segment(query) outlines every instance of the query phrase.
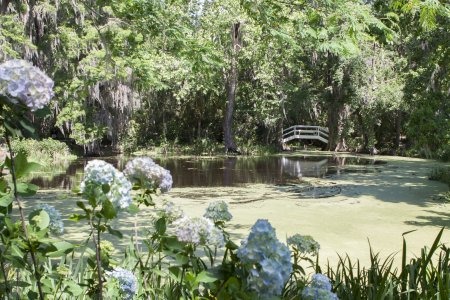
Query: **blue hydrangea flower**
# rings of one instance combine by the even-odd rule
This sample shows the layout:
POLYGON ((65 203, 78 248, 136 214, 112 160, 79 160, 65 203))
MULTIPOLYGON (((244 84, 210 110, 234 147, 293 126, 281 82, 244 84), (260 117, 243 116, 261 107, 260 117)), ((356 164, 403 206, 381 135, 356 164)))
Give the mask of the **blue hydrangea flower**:
POLYGON ((228 206, 226 202, 222 200, 219 201, 214 201, 210 203, 205 212, 204 217, 208 218, 216 222, 220 221, 224 222, 229 221, 233 218, 231 214, 228 210, 228 206))
POLYGON ((313 300, 339 300, 336 294, 331 292, 332 286, 328 277, 322 274, 313 274, 310 286, 306 287, 302 292, 302 299, 313 300))
POLYGON ((287 241, 288 245, 290 245, 300 252, 308 254, 317 255, 318 251, 319 251, 320 247, 319 243, 313 239, 313 237, 306 235, 295 234, 295 235, 288 238, 287 241))
POLYGON ((256 292, 260 298, 269 298, 273 296, 277 296, 281 294, 282 290, 292 271, 292 265, 290 259, 290 252, 288 247, 279 241, 276 237, 275 231, 268 221, 260 219, 253 226, 247 239, 242 242, 240 247, 237 251, 237 255, 241 261, 244 267, 249 273, 247 280, 247 288, 252 291, 256 292))
POLYGON ((311 286, 317 288, 326 290, 331 291, 332 286, 330 282, 330 279, 325 275, 318 273, 312 276, 311 286))
POLYGON ((131 271, 118 267, 114 269, 114 270, 107 273, 110 277, 116 280, 117 280, 121 294, 124 297, 121 299, 129 300, 133 298, 136 293, 137 289, 137 280, 135 276, 131 271))
POLYGON ((303 300, 339 300, 336 294, 330 291, 313 287, 307 287, 302 291, 301 295, 303 300))
POLYGON ((119 171, 112 165, 102 160, 93 160, 88 162, 85 168, 84 178, 80 185, 81 192, 89 196, 93 193, 100 190, 101 186, 107 184, 110 188, 109 192, 105 195, 116 208, 125 209, 132 203, 131 192, 132 186, 123 173, 119 171))
POLYGON ((147 157, 137 157, 127 163, 124 172, 129 179, 133 182, 138 182, 144 186, 148 188, 158 187, 162 193, 168 192, 172 187, 173 182, 172 177, 169 171, 163 168, 154 162, 151 158, 147 157))
POLYGON ((62 220, 60 212, 55 209, 56 208, 47 204, 39 204, 37 209, 41 209, 45 211, 48 215, 50 220, 49 227, 49 231, 54 234, 57 235, 62 235, 64 231, 64 224, 62 220))

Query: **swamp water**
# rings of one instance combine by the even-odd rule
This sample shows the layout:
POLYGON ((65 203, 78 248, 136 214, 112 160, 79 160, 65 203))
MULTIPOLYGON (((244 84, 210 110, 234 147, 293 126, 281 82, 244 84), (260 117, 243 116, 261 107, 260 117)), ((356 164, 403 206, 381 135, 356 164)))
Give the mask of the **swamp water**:
MULTIPOLYGON (((434 161, 396 157, 384 157, 375 159, 371 157, 320 156, 299 155, 291 155, 253 158, 240 157, 205 159, 168 158, 154 160, 171 171, 174 181, 174 190, 155 199, 160 204, 163 199, 172 201, 190 216, 201 216, 210 202, 214 200, 228 201, 233 218, 227 227, 234 241, 238 243, 247 236, 250 229, 257 219, 269 219, 281 240, 296 233, 311 235, 321 244, 321 263, 338 261, 337 254, 348 254, 353 258, 360 258, 363 265, 369 261, 369 240, 375 252, 382 251, 382 257, 402 250, 402 233, 411 232, 406 237, 410 256, 418 254, 424 245, 430 245, 442 226, 450 226, 449 204, 433 202, 432 195, 449 190, 445 184, 428 180, 429 171, 440 164, 434 161)), ((66 219, 79 210, 74 203, 79 199, 69 190, 79 186, 87 159, 81 159, 53 169, 51 173, 35 173, 34 183, 41 187, 41 192, 27 200, 25 204, 30 207, 40 203, 49 203, 61 211, 66 225, 66 237, 78 242, 82 241, 89 229, 84 222, 74 224, 66 219)), ((127 235, 133 235, 134 215, 122 213, 111 225, 127 235)), ((142 210, 139 214, 139 231, 145 232, 151 210, 142 210)), ((123 170, 127 159, 114 157, 102 158, 114 164, 123 170)), ((125 245, 127 239, 118 240, 111 236, 115 245, 125 245)), ((442 242, 450 241, 450 235, 445 230, 442 242)))
MULTIPOLYGON (((338 176, 342 174, 358 172, 363 173, 371 173, 380 172, 380 165, 386 163, 379 160, 354 157, 293 156, 269 156, 267 157, 235 157, 207 159, 203 158, 196 159, 188 158, 159 158, 154 161, 171 172, 173 179, 173 187, 179 188, 190 187, 220 187, 243 186, 257 183, 278 185, 279 186, 288 185, 300 182, 302 178, 326 178, 338 176)), ((101 159, 113 164, 120 170, 124 169, 126 162, 131 158, 121 157, 102 157, 98 158, 83 158, 57 166, 49 172, 35 173, 31 182, 44 189, 70 190, 79 186, 83 176, 83 170, 88 161, 94 159, 101 159)))

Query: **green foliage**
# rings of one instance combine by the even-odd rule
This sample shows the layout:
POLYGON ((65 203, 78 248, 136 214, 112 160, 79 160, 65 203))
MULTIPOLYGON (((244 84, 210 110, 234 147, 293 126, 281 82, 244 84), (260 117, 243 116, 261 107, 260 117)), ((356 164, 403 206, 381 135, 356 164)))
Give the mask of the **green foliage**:
POLYGON ((336 0, 304 1, 174 1, 166 3, 131 0, 124 1, 78 2, 64 0, 56 5, 50 1, 41 1, 32 7, 28 4, 19 7, 12 2, 0 16, 0 61, 10 57, 33 57, 36 63, 55 78, 55 97, 52 104, 52 114, 32 121, 46 137, 52 132, 72 140, 88 154, 99 154, 104 146, 129 153, 162 144, 175 144, 192 148, 192 153, 212 152, 216 147, 204 143, 221 143, 231 57, 236 58, 237 86, 233 130, 241 152, 252 153, 250 145, 279 145, 281 128, 296 124, 328 126, 330 130, 329 149, 367 151, 375 147, 387 153, 416 153, 420 155, 448 159, 449 122, 448 117, 448 47, 449 7, 445 1, 399 0, 380 1, 336 0), (241 25, 238 56, 234 57, 231 42, 230 27, 237 22, 241 25), (18 18, 22 11, 33 11, 30 18, 18 18))
POLYGON ((24 155, 32 160, 40 163, 44 165, 51 165, 51 164, 61 160, 74 159, 75 157, 71 152, 70 148, 64 143, 60 141, 49 138, 38 141, 34 139, 14 139, 12 142, 12 147, 15 153, 24 155))
POLYGON ((340 299, 428 299, 432 298, 445 299, 448 297, 450 289, 450 275, 448 267, 450 251, 446 246, 441 244, 440 240, 443 232, 443 228, 436 238, 433 244, 430 248, 423 248, 420 256, 413 258, 408 262, 407 255, 407 242, 403 239, 402 264, 399 271, 394 265, 393 256, 390 256, 384 260, 370 250, 370 267, 360 267, 359 261, 352 261, 350 257, 341 257, 336 268, 328 266, 326 274, 332 279, 336 293, 340 299))
POLYGON ((430 180, 434 180, 439 181, 448 185, 449 189, 446 193, 442 193, 433 197, 435 198, 433 199, 445 202, 449 202, 450 200, 450 167, 438 167, 433 169, 432 169, 428 177, 430 180))

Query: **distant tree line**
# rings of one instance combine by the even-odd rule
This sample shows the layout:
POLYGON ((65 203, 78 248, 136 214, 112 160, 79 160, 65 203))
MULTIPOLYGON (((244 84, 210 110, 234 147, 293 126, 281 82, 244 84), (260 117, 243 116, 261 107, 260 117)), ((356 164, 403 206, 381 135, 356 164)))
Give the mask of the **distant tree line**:
POLYGON ((98 153, 103 142, 115 149, 137 149, 169 142, 189 145, 203 139, 223 143, 226 151, 238 151, 241 144, 280 144, 282 128, 297 124, 327 126, 330 133, 328 149, 340 151, 349 150, 367 152, 374 147, 388 153, 401 153, 405 151, 428 157, 450 158, 450 6, 447 1, 403 0, 190 0, 84 0, 0 0, 0 62, 13 58, 25 58, 44 70, 56 83, 56 95, 46 116, 34 119, 42 137, 54 136, 73 141, 87 153, 98 153))

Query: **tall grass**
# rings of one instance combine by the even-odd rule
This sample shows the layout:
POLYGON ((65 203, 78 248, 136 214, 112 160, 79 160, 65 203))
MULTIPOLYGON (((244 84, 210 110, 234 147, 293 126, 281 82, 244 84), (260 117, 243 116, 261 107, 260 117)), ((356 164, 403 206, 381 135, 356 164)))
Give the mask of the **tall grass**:
POLYGON ((420 256, 413 258, 408 261, 407 254, 407 242, 403 239, 402 259, 400 268, 394 266, 394 255, 389 256, 383 260, 379 255, 370 250, 370 267, 361 267, 358 260, 354 261, 348 256, 340 257, 337 266, 334 268, 328 264, 326 271, 327 276, 332 280, 335 292, 341 300, 374 299, 378 300, 385 299, 443 299, 448 300, 450 296, 450 268, 449 263, 450 249, 440 242, 444 228, 439 233, 434 242, 430 248, 424 247, 421 251, 420 256))

